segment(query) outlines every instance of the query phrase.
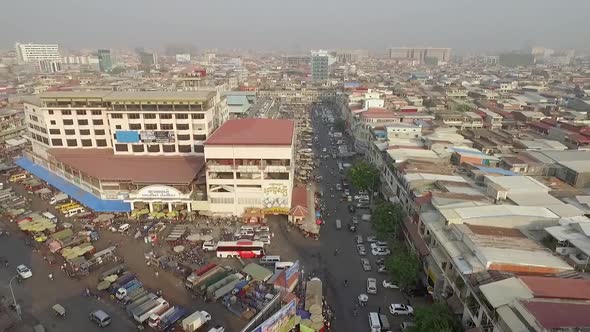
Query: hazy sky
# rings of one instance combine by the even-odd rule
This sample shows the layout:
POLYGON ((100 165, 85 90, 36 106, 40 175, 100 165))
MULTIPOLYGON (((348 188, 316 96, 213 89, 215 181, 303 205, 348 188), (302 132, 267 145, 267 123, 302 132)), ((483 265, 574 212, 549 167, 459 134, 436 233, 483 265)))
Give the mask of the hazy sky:
POLYGON ((527 41, 533 44, 556 48, 572 48, 590 50, 590 0, 354 0, 137 0, 4 0, 1 7, 3 15, 0 21, 0 48, 12 47, 16 41, 27 42, 56 42, 68 48, 99 47, 116 48, 141 46, 159 48, 169 43, 189 43, 199 48, 250 48, 304 50, 311 48, 359 48, 382 49, 391 46, 433 46, 469 50, 501 50, 522 48, 527 41))

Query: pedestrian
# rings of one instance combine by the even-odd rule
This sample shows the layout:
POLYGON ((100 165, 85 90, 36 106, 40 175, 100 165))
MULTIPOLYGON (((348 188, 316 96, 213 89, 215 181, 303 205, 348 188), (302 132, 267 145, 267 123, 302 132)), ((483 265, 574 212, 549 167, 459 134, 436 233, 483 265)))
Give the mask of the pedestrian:
POLYGON ((159 277, 159 272, 157 271, 155 271, 155 276, 158 277, 159 277))
POLYGON ((378 313, 381 314, 381 307, 378 307, 378 313))

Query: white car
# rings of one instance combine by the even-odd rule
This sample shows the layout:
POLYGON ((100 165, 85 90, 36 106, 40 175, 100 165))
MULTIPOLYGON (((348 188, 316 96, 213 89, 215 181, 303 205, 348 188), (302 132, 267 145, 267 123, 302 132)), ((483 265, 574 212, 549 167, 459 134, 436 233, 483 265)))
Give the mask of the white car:
POLYGON ((367 281, 367 293, 370 294, 377 294, 377 282, 375 278, 368 278, 367 281))
POLYGON ((376 241, 371 243, 371 249, 375 249, 379 247, 383 247, 387 248, 388 244, 387 242, 383 241, 376 241))
POLYGON ((16 267, 17 272, 20 277, 20 278, 25 279, 32 277, 32 271, 26 266, 21 264, 16 267))
POLYGON ((202 249, 205 251, 214 251, 217 249, 217 245, 215 241, 205 241, 202 246, 202 249))
POLYGON ((381 247, 377 247, 379 248, 373 249, 372 248, 371 253, 375 256, 386 256, 391 254, 390 250, 386 248, 381 247))
POLYGON ((270 236, 262 236, 257 240, 263 243, 265 245, 269 245, 271 244, 271 240, 270 236))
POLYGON ((270 232, 270 228, 267 226, 261 226, 256 230, 259 232, 270 232))
POLYGON ((412 307, 408 305, 402 304, 391 304, 389 307, 390 313, 395 316, 399 315, 403 315, 412 316, 414 311, 412 307))
POLYGON ((377 240, 376 236, 367 236, 367 242, 368 242, 372 243, 377 241, 377 240))
POLYGON ((365 258, 362 258, 361 260, 361 264, 363 268, 364 271, 370 271, 372 270, 371 265, 369 260, 365 258))
POLYGON ((384 280, 382 284, 384 288, 399 289, 399 286, 395 285, 394 283, 390 281, 384 280))

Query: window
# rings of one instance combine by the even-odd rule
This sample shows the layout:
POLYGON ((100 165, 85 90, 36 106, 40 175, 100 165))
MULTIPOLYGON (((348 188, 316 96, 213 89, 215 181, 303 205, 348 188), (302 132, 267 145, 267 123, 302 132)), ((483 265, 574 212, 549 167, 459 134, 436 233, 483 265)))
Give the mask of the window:
POLYGON ((177 139, 180 141, 183 141, 190 140, 190 135, 177 135, 177 139))
POLYGON ((189 129, 189 125, 187 124, 177 124, 176 126, 178 130, 187 130, 189 129))
POLYGON ((115 150, 119 152, 126 152, 128 151, 128 147, 127 144, 116 144, 115 146, 115 150))
POLYGON ((54 113, 54 111, 52 110, 48 110, 48 114, 51 115, 55 114, 54 113))
POLYGON ((117 129, 121 129, 121 125, 115 125, 116 130, 117 129))
POLYGON ((193 135, 194 139, 194 140, 201 141, 206 139, 206 135, 202 134, 200 135, 193 135))
POLYGON ((64 125, 73 125, 73 120, 69 119, 64 119, 63 122, 64 125))
POLYGON ((173 125, 171 124, 161 124, 161 130, 173 130, 173 125))
POLYGON ((128 118, 131 119, 140 119, 140 114, 134 113, 130 113, 129 115, 128 113, 128 118))
POLYGON ((86 111, 84 110, 76 110, 76 114, 79 115, 86 115, 86 111))
POLYGON ((144 119, 156 119, 156 114, 150 113, 146 113, 148 114, 143 114, 144 119))
POLYGON ((140 125, 142 124, 129 124, 129 128, 132 130, 140 130, 142 126, 140 125))
POLYGON ((55 135, 60 135, 61 133, 60 129, 51 129, 50 128, 49 133, 55 135))
POLYGON ((105 139, 100 139, 96 140, 96 145, 99 147, 106 147, 107 145, 107 143, 105 139))
POLYGON ((87 147, 91 147, 92 145, 92 140, 88 139, 82 139, 81 142, 82 146, 87 147))
POLYGON ((78 125, 88 125, 88 120, 84 119, 79 119, 78 121, 78 125))
POLYGON ((176 119, 188 119, 188 114, 184 113, 186 114, 176 114, 176 119))
POLYGON ((48 138, 44 137, 42 137, 42 140, 44 144, 48 145, 49 143, 49 142, 48 138))
POLYGON ((52 139, 51 142, 52 146, 63 146, 63 144, 62 139, 52 139))
POLYGON ((163 152, 176 152, 175 145, 163 145, 163 152))
POLYGON ((56 125, 56 121, 54 120, 50 120, 50 124, 52 125, 56 125))
POLYGON ((179 145, 178 148, 179 148, 179 152, 184 153, 190 153, 191 151, 191 145, 179 145))
POLYGON ((75 130, 73 129, 65 129, 65 135, 75 135, 75 130))
POLYGON ((80 131, 80 135, 90 135, 90 130, 86 129, 81 129, 80 131))
POLYGON ((161 119, 172 119, 172 114, 160 114, 159 117, 161 119))
POLYGON ((102 119, 94 119, 96 120, 92 120, 94 126, 95 125, 103 125, 104 123, 102 119))
POLYGON ((147 150, 149 152, 157 153, 160 152, 160 148, 159 145, 148 145, 147 150))
POLYGON ((157 124, 145 124, 145 129, 148 130, 157 130, 157 124))
POLYGON ((67 142, 67 146, 72 147, 78 146, 77 145, 77 140, 75 139, 67 139, 66 142, 67 142))
POLYGON ((191 114, 191 118, 194 119, 204 119, 204 113, 193 113, 195 114, 191 114))
POLYGON ((106 130, 98 129, 94 131, 95 135, 105 135, 105 131, 106 130))
POLYGON ((101 111, 97 110, 92 110, 91 114, 95 116, 98 116, 102 114, 101 111))
POLYGON ((194 145, 194 151, 198 153, 203 153, 204 151, 204 146, 202 145, 194 145))
POLYGON ((123 115, 119 113, 113 113, 112 115, 111 113, 111 118, 116 119, 122 119, 123 117, 123 115))
POLYGON ((70 115, 72 114, 70 110, 62 110, 62 115, 70 115))
POLYGON ((144 152, 144 145, 139 145, 135 144, 133 145, 132 146, 132 151, 135 152, 144 152))

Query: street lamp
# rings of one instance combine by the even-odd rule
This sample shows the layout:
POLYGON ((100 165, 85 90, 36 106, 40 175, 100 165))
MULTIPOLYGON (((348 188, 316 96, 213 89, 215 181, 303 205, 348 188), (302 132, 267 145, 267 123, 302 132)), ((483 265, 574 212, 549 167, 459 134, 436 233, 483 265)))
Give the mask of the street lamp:
POLYGON ((18 316, 19 320, 22 320, 20 309, 20 305, 17 304, 16 300, 12 286, 12 281, 16 278, 20 276, 18 275, 14 275, 9 281, 9 286, 11 293, 13 301, 13 305, 15 306, 16 312, 18 316))

